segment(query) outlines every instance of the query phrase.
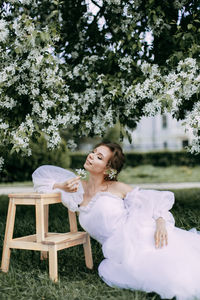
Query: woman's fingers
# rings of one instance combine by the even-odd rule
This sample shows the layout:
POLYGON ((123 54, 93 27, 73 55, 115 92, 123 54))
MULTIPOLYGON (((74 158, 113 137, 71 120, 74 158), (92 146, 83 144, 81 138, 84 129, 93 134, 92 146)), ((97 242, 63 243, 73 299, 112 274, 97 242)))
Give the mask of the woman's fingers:
POLYGON ((70 187, 74 185, 75 184, 79 183, 80 179, 80 177, 75 177, 77 178, 73 178, 69 180, 66 182, 65 181, 66 186, 70 187))
POLYGON ((159 235, 157 231, 155 234, 155 247, 158 248, 159 246, 159 235))
POLYGON ((164 238, 162 234, 160 237, 161 243, 160 241, 161 249, 164 245, 164 238))
POLYGON ((70 191, 73 193, 74 192, 77 192, 78 188, 76 188, 70 191))
POLYGON ((165 234, 158 232, 156 232, 155 235, 155 247, 158 248, 162 248, 164 245, 164 243, 167 247, 168 243, 168 237, 166 232, 165 234))
POLYGON ((74 182, 66 185, 67 187, 72 189, 78 186, 79 184, 79 182, 74 182))
POLYGON ((165 239, 165 243, 167 247, 168 244, 168 235, 166 234, 165 239))
POLYGON ((73 178, 63 183, 64 190, 67 192, 75 192, 79 189, 78 188, 80 181, 80 176, 79 176, 75 178, 73 178))
POLYGON ((66 183, 68 186, 72 186, 76 183, 80 181, 80 176, 79 176, 75 178, 73 178, 71 179, 66 182, 66 183))
POLYGON ((76 192, 78 189, 79 183, 75 183, 77 184, 73 184, 72 186, 68 187, 68 190, 71 192, 76 192))

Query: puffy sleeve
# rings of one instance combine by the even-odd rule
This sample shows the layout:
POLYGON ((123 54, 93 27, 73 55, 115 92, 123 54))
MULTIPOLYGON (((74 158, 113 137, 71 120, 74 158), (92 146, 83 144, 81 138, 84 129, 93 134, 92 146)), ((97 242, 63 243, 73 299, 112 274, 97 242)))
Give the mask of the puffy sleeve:
POLYGON ((174 225, 175 223, 173 216, 169 211, 172 207, 174 203, 174 195, 171 191, 167 191, 147 190, 141 189, 138 187, 127 193, 125 200, 124 198, 125 208, 126 208, 131 212, 135 214, 138 213, 141 215, 152 218, 155 220, 161 217, 170 225, 174 225))
POLYGON ((55 193, 60 192, 61 194, 61 198, 63 205, 67 207, 69 210, 74 211, 78 211, 78 205, 82 202, 83 198, 83 195, 84 191, 82 186, 80 182, 79 186, 78 191, 74 193, 69 193, 64 191, 60 189, 53 189, 54 184, 57 183, 63 182, 71 178, 73 178, 77 176, 72 172, 62 168, 56 166, 48 165, 43 165, 45 166, 41 166, 34 171, 32 175, 33 182, 35 191, 41 193, 55 193))

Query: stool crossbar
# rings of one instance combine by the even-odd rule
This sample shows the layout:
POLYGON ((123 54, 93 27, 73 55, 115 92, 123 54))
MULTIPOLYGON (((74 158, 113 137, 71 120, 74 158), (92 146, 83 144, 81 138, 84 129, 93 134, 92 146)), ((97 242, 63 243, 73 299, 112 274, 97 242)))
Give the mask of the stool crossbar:
POLYGON ((83 244, 85 257, 85 261, 86 265, 89 269, 93 269, 93 263, 91 247, 89 233, 82 231, 78 231, 77 226, 76 213, 72 212, 68 210, 69 221, 70 225, 70 232, 64 233, 54 233, 48 232, 48 223, 49 205, 59 203, 61 202, 61 197, 60 193, 43 194, 35 193, 31 193, 27 194, 9 194, 9 202, 5 233, 1 269, 4 272, 8 272, 9 268, 11 248, 33 250, 41 251, 40 259, 47 259, 49 255, 49 277, 56 283, 58 279, 58 272, 57 251, 77 245, 83 244), (16 205, 34 205, 36 213, 36 234, 21 237, 13 238, 16 209, 16 205))

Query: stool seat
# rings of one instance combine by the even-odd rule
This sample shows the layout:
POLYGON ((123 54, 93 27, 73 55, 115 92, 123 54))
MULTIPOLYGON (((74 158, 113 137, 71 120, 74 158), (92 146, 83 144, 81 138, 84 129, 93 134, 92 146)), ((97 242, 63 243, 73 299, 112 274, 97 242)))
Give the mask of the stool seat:
POLYGON ((73 241, 75 245, 77 243, 79 243, 79 239, 80 240, 86 239, 87 233, 85 232, 77 232, 73 233, 69 232, 67 233, 48 233, 43 242, 42 240, 42 244, 49 245, 58 245, 64 243, 67 247, 67 242, 70 246, 73 241))
POLYGON ((18 194, 9 194, 9 203, 4 242, 2 260, 1 269, 3 272, 7 272, 9 268, 10 256, 10 251, 12 248, 21 249, 41 251, 41 259, 47 259, 49 253, 49 274, 51 279, 55 282, 58 280, 57 251, 77 245, 83 244, 85 257, 86 266, 91 269, 93 268, 92 252, 91 251, 90 238, 87 232, 77 230, 76 214, 68 210, 69 221, 70 225, 70 232, 64 233, 56 233, 48 232, 48 215, 49 205, 59 203, 61 202, 61 197, 60 193, 41 194, 37 193, 33 193, 27 194, 22 193, 18 194), (16 205, 34 205, 36 209, 36 234, 14 238, 13 237, 14 226, 16 209, 16 205))

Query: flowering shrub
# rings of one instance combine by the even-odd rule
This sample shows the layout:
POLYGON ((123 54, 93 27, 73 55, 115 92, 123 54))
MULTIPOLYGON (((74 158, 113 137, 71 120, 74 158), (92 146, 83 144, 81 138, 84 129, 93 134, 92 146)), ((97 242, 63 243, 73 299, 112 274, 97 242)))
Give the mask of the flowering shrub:
MULTIPOLYGON (((120 43, 114 43, 106 48, 103 55, 85 55, 73 63, 63 62, 57 54, 55 46, 59 39, 55 26, 42 26, 36 18, 27 13, 25 8, 15 17, 9 19, 9 10, 1 8, 0 26, 0 143, 5 149, 13 151, 21 151, 25 154, 31 155, 30 141, 37 138, 41 131, 45 134, 49 148, 55 148, 60 142, 60 128, 67 128, 71 133, 71 137, 68 142, 68 148, 76 148, 73 139, 74 135, 85 136, 102 135, 119 120, 124 127, 133 129, 142 116, 153 115, 167 111, 171 112, 178 119, 186 119, 186 130, 193 130, 194 137, 191 152, 200 152, 199 139, 200 126, 199 113, 200 107, 198 103, 199 83, 199 73, 196 59, 189 58, 180 61, 175 69, 169 64, 166 68, 140 61, 140 53, 142 45, 138 42, 137 50, 125 52, 120 50, 120 43), (109 72, 104 71, 109 61, 109 57, 112 57, 112 63, 109 67, 109 72), (132 74, 138 73, 137 77, 133 78, 132 74), (138 64, 134 61, 138 55, 138 64), (114 71, 111 70, 113 65, 114 71)), ((131 29, 133 18, 132 6, 127 7, 127 11, 118 7, 121 2, 117 0, 106 0, 114 14, 122 13, 124 22, 120 28, 117 23, 112 27, 113 33, 126 35, 127 41, 131 41, 133 37, 140 39, 137 30, 131 29), (129 35, 130 29, 135 35, 129 35)), ((154 26, 149 22, 154 31, 161 35, 161 29, 166 28, 167 24, 161 17, 160 21, 156 19, 154 26)), ((83 30, 80 34, 80 42, 69 55, 74 62, 78 58, 79 47, 85 38, 83 30)), ((20 5, 35 5, 36 1, 23 0, 20 5)), ((134 11, 135 20, 139 20, 139 13, 134 11)), ((10 4, 14 5, 20 1, 11 0, 10 4)), ((2 157, 0 163, 0 169, 3 163, 2 157)))
POLYGON ((179 62, 176 68, 168 72, 168 74, 161 69, 156 65, 151 65, 147 63, 142 64, 141 69, 146 79, 143 82, 130 86, 127 90, 125 97, 127 101, 127 118, 132 118, 132 110, 139 109, 139 104, 142 109, 145 116, 153 116, 159 113, 171 112, 176 119, 186 119, 183 123, 186 130, 192 130, 193 136, 192 146, 189 148, 192 153, 196 152, 200 152, 200 106, 198 97, 200 90, 200 77, 198 64, 195 59, 189 58, 179 62))
POLYGON ((42 131, 46 134, 49 148, 54 148, 60 141, 59 129, 60 125, 64 126, 69 123, 75 117, 69 103, 69 91, 68 87, 63 79, 62 71, 59 66, 59 60, 53 53, 53 44, 58 38, 56 33, 51 31, 46 27, 41 30, 37 28, 37 23, 29 16, 23 14, 14 19, 13 23, 6 22, 3 18, 0 23, 1 40, 0 49, 1 60, 0 65, 0 129, 1 143, 5 145, 9 145, 13 151, 22 151, 26 154, 31 155, 30 140, 38 131, 42 131))

